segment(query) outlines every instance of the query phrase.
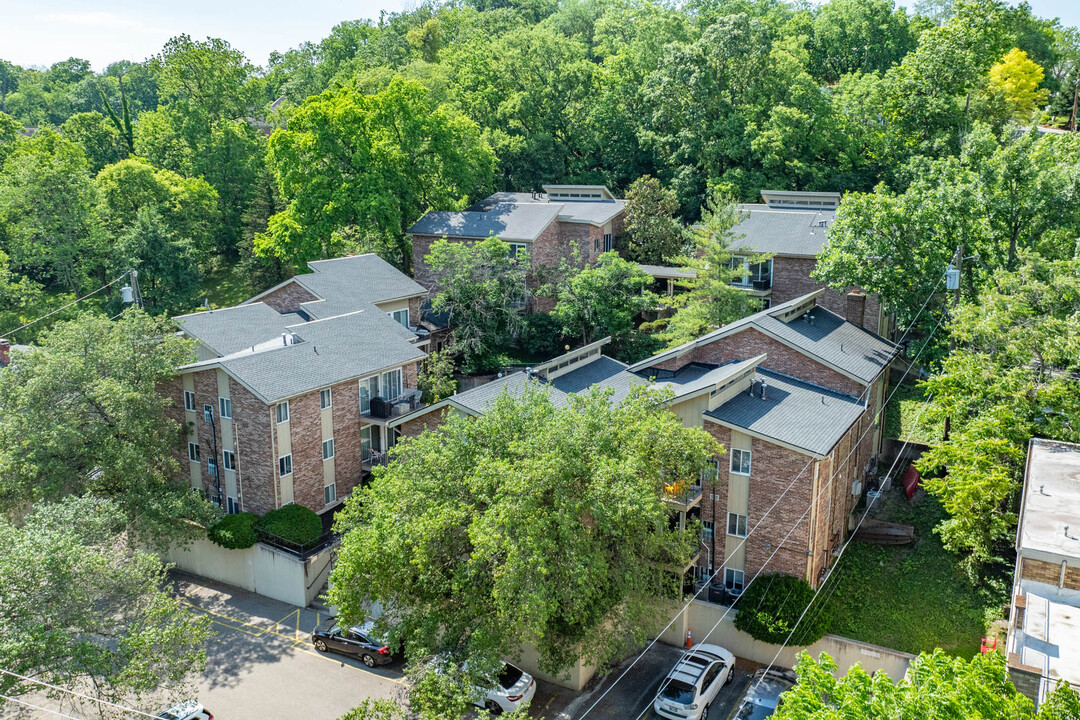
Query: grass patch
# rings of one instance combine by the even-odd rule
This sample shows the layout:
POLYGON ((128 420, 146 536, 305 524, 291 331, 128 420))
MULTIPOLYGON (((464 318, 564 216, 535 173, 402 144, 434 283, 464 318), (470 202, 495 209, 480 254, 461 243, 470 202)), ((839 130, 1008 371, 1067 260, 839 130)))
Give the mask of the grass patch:
POLYGON ((223 263, 222 265, 204 274, 202 278, 199 303, 201 306, 202 298, 208 298, 213 309, 235 306, 255 294, 252 290, 248 277, 242 272, 239 263, 223 263))
POLYGON ((846 637, 911 653, 929 652, 939 647, 953 655, 969 658, 978 652, 981 637, 986 635, 990 623, 999 617, 1008 598, 1008 583, 1004 577, 988 579, 976 586, 971 584, 958 568, 956 556, 944 549, 933 529, 946 515, 938 501, 920 490, 910 503, 898 486, 881 499, 880 519, 912 525, 916 528, 916 542, 905 546, 881 546, 852 541, 822 591, 832 615, 829 632, 846 637))
POLYGON ((943 422, 929 423, 925 412, 913 434, 912 430, 917 416, 924 406, 926 398, 923 388, 918 386, 905 384, 900 386, 892 396, 886 410, 884 429, 886 437, 893 438, 931 445, 938 443, 943 435, 943 422))

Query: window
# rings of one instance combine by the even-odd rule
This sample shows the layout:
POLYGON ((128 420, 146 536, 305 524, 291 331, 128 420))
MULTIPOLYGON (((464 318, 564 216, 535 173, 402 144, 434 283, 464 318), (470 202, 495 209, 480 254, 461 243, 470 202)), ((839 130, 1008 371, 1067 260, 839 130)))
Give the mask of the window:
POLYGON ((236 471, 236 466, 235 454, 233 451, 223 450, 223 466, 225 470, 236 471))
POLYGON ((703 692, 710 688, 715 681, 720 672, 724 666, 724 662, 714 662, 709 668, 704 675, 701 685, 702 691, 703 692))
POLYGON ((402 370, 399 368, 383 373, 382 378, 384 397, 389 400, 393 400, 399 397, 403 393, 402 382, 402 370))
POLYGON ((211 458, 212 459, 208 459, 207 465, 209 474, 214 477, 218 477, 218 467, 215 459, 211 458))
POLYGON ((740 595, 743 589, 744 577, 744 572, 740 570, 725 569, 725 588, 734 595, 740 595))
POLYGON ((728 513, 728 525, 727 534, 739 537, 746 537, 747 533, 747 516, 735 513, 728 513))
POLYGON ((320 409, 326 409, 332 407, 332 392, 330 388, 327 388, 320 391, 320 409))
POLYGON ((227 513, 230 514, 235 514, 240 512, 238 504, 236 499, 232 497, 226 497, 227 513))
POLYGON ((404 327, 409 327, 409 312, 407 308, 404 309, 396 310, 388 314, 396 321, 404 327))
POLYGON ((360 394, 360 405, 361 413, 365 414, 370 412, 370 402, 371 398, 380 396, 380 391, 379 376, 375 376, 364 379, 359 382, 360 394))
POLYGON ((600 248, 600 238, 594 238, 594 251, 599 252, 600 248))
POLYGON ((203 404, 204 421, 208 423, 213 422, 213 406, 209 404, 203 404))
POLYGON ((289 405, 288 401, 276 404, 276 423, 279 424, 289 421, 289 405))
POLYGON ((282 476, 290 475, 292 472, 292 455, 289 454, 284 456, 279 457, 279 475, 282 476))
POLYGON ((702 541, 710 546, 713 542, 714 536, 714 523, 711 521, 702 521, 702 541))
POLYGON ((361 441, 362 461, 369 461, 372 450, 380 450, 380 438, 378 426, 367 425, 361 429, 361 441))
POLYGON ((611 233, 605 233, 603 237, 604 252, 612 251, 613 247, 613 239, 611 233))
POLYGON ((732 448, 731 453, 731 464, 730 468, 731 472, 744 475, 749 475, 751 467, 751 451, 732 448))
POLYGON ((189 456, 189 460, 195 462, 200 462, 200 456, 199 445, 193 442, 189 442, 188 445, 189 456))
POLYGON ((334 457, 334 442, 333 438, 331 438, 322 442, 322 450, 323 460, 328 460, 334 457))
POLYGON ((219 397, 219 417, 232 419, 231 408, 231 398, 219 397))
POLYGON ((528 253, 528 245, 521 243, 509 243, 508 257, 515 259, 523 259, 528 253))
POLYGON ((335 502, 337 498, 336 493, 336 484, 331 484, 324 487, 324 505, 329 505, 335 502))
POLYGON ((711 460, 702 471, 700 475, 700 479, 702 483, 708 482, 709 483, 714 484, 718 481, 719 475, 719 460, 711 460))
POLYGON ((185 390, 183 393, 185 410, 193 412, 196 411, 196 407, 195 392, 185 390))

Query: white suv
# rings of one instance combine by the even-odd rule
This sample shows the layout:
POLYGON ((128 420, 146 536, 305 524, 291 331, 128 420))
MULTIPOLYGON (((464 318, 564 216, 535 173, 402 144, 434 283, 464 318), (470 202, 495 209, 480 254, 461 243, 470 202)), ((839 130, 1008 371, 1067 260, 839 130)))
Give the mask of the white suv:
POLYGON ((709 706, 720 690, 731 678, 735 658, 732 653, 717 645, 699 644, 688 651, 675 666, 661 685, 661 691, 654 701, 653 708, 658 715, 671 720, 700 720, 707 716, 709 706))

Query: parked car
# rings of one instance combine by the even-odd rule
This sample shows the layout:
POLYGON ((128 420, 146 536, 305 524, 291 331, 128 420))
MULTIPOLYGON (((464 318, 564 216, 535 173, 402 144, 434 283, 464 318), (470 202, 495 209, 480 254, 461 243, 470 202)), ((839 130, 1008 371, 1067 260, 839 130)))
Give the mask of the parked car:
POLYGON ((214 715, 207 710, 196 700, 188 700, 177 704, 157 714, 155 717, 161 720, 213 720, 214 715))
POLYGON ((319 625, 312 634, 312 643, 319 652, 334 651, 359 657, 366 666, 373 667, 392 662, 395 658, 386 642, 374 634, 374 621, 369 621, 362 625, 343 629, 335 620, 331 619, 319 625))
POLYGON ((505 712, 513 712, 532 699, 536 690, 536 684, 534 679, 531 675, 511 664, 505 662, 493 688, 477 688, 484 699, 483 706, 493 715, 499 715, 505 712))
POLYGON ((780 698, 783 693, 793 687, 798 679, 792 671, 772 669, 763 669, 755 673, 740 702, 734 720, 761 720, 774 714, 781 703, 780 698))
POLYGON ((707 717, 709 706, 721 689, 731 678, 735 660, 734 655, 724 648, 714 644, 699 644, 686 652, 662 683, 660 692, 654 701, 654 711, 662 717, 672 720, 700 720, 707 717))

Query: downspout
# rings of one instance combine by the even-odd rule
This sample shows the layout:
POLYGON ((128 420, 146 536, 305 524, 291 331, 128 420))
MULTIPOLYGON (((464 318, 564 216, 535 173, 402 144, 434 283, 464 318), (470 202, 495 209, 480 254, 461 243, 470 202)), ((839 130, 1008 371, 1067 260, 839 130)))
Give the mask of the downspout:
POLYGON ((274 490, 275 508, 281 508, 280 497, 280 490, 279 486, 280 480, 279 473, 274 472, 273 462, 278 460, 278 454, 276 442, 276 436, 277 434, 274 413, 274 409, 271 405, 268 409, 268 415, 270 423, 270 433, 272 456, 272 483, 274 490))

